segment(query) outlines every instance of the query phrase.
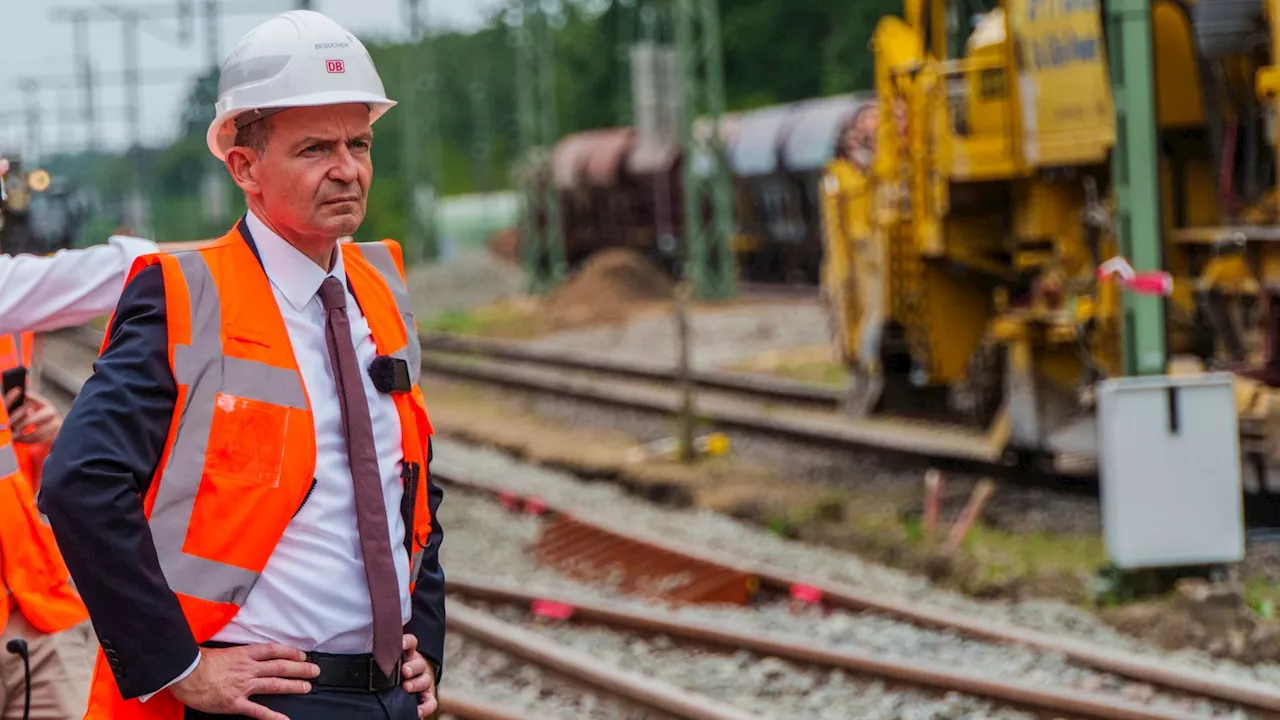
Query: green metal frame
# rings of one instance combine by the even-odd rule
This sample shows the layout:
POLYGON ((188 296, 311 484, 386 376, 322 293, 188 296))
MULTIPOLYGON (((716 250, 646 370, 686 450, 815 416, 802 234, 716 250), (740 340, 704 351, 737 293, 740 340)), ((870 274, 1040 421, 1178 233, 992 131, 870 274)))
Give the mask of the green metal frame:
POLYGON ((438 179, 439 141, 435 98, 437 93, 436 68, 430 31, 423 19, 425 12, 423 0, 407 0, 409 7, 411 42, 406 46, 403 58, 404 107, 401 115, 404 131, 404 144, 402 188, 405 211, 406 233, 405 241, 412 262, 434 261, 439 255, 438 229, 435 198, 421 209, 417 201, 417 188, 425 186, 434 190, 438 179), (426 140, 427 162, 423 166, 421 159, 424 136, 426 140))
POLYGON ((683 173, 685 206, 684 221, 686 273, 692 283, 693 294, 699 298, 729 298, 736 293, 736 263, 729 243, 733 228, 733 195, 726 151, 720 132, 720 122, 725 110, 724 75, 717 0, 677 0, 677 45, 683 94, 682 121, 684 154, 683 173), (700 149, 694 131, 694 121, 701 114, 712 128, 708 149, 713 160, 713 170, 707 177, 699 177, 694 171, 692 160, 700 149), (709 206, 710 218, 702 211, 709 206))
POLYGON ((541 294, 556 286, 566 275, 565 257, 559 199, 549 168, 550 154, 558 137, 554 55, 554 34, 539 0, 522 0, 517 59, 517 75, 520 131, 527 172, 525 187, 527 196, 524 213, 523 258, 532 293, 541 294))
MULTIPOLYGON (((1164 257, 1161 233, 1154 67, 1151 18, 1149 0, 1107 0, 1106 11, 1110 66, 1117 118, 1116 146, 1113 155, 1113 178, 1117 199, 1116 231, 1120 252, 1137 271, 1164 270, 1164 257)), ((1164 298, 1125 293, 1123 311, 1123 369, 1125 375, 1165 374, 1167 365, 1166 326, 1166 307, 1164 298)))

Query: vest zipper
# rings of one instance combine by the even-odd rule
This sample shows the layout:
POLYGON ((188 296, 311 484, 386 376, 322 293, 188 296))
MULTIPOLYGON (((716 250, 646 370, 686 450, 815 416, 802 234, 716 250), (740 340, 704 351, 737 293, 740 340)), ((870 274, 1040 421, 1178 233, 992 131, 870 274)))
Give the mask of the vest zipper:
POLYGON ((296 518, 297 515, 305 505, 313 493, 318 483, 317 479, 313 477, 311 484, 301 503, 291 518, 291 519, 296 518))
POLYGON ((416 496, 419 483, 420 470, 418 463, 405 463, 402 472, 402 477, 404 481, 404 491, 402 499, 401 512, 405 525, 405 544, 406 550, 412 557, 415 532, 414 522, 416 511, 416 496))

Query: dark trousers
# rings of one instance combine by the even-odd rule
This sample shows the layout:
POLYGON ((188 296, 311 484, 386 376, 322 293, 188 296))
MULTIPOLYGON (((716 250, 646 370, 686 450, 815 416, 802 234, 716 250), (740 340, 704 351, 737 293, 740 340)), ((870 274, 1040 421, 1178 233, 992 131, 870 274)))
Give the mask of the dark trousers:
MULTIPOLYGON (((417 699, 398 686, 378 693, 358 692, 317 688, 305 695, 275 695, 253 696, 252 701, 283 714, 293 720, 417 720, 417 699)), ((184 720, 227 720, 231 718, 246 720, 243 716, 215 715, 197 711, 187 708, 184 720)))

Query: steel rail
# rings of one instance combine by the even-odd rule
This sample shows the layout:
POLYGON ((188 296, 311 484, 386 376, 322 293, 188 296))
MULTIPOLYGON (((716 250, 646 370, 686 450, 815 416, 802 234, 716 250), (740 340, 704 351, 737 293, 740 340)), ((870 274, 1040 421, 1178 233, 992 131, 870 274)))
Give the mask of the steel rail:
POLYGON ((620 669, 602 660, 491 616, 481 610, 454 604, 446 614, 446 626, 463 635, 513 654, 638 703, 689 720, 755 720, 761 716, 656 679, 620 669))
POLYGON ((775 634, 747 633, 679 620, 657 612, 640 610, 598 602, 577 601, 551 595, 529 593, 510 584, 489 582, 452 571, 446 582, 446 592, 500 603, 530 606, 536 602, 550 602, 560 606, 559 618, 574 617, 616 628, 640 631, 737 650, 745 650, 802 664, 842 669, 858 675, 877 678, 942 692, 955 692, 1041 712, 1060 713, 1101 720, 1170 720, 1195 716, 1152 708, 1120 698, 1082 691, 1061 689, 1008 680, 996 680, 971 672, 952 670, 928 661, 891 659, 861 652, 815 647, 810 639, 775 634))
MULTIPOLYGON (((419 336, 422 350, 437 353, 475 355, 490 359, 527 363, 560 369, 602 373, 633 379, 672 383, 677 379, 675 370, 641 363, 585 357, 580 353, 533 346, 521 343, 447 333, 424 333, 419 336)), ((690 375, 694 384, 702 389, 719 390, 796 404, 821 406, 826 409, 836 409, 845 397, 839 389, 793 380, 722 371, 710 372, 694 370, 690 375)))
POLYGON ((569 509, 543 499, 525 496, 486 482, 436 459, 431 466, 431 479, 493 495, 504 495, 535 502, 547 513, 564 515, 599 532, 646 544, 662 552, 682 555, 723 569, 747 574, 757 579, 761 587, 788 593, 799 586, 815 591, 825 604, 861 612, 874 612, 922 627, 953 631, 963 636, 994 643, 1028 647, 1047 653, 1058 653, 1076 664, 1172 690, 1228 702, 1273 714, 1280 714, 1280 688, 1263 682, 1227 677, 1204 670, 1178 667, 1136 653, 986 619, 962 612, 924 606, 904 598, 875 593, 840 583, 811 578, 761 563, 750 563, 702 548, 697 549, 632 529, 621 530, 615 522, 596 517, 580 509, 569 509))
POLYGON ((438 694, 439 712, 468 720, 526 720, 527 715, 524 711, 506 706, 497 704, 469 694, 462 694, 442 689, 438 694))
MULTIPOLYGON (((852 419, 827 412, 788 410, 726 397, 703 394, 696 399, 697 414, 718 426, 764 433, 832 447, 858 447, 919 457, 976 463, 989 466, 1001 464, 1004 456, 1003 442, 997 437, 924 422, 895 419, 852 419)), ((641 387, 637 385, 603 381, 533 368, 520 368, 489 361, 474 362, 461 358, 448 360, 423 354, 423 371, 501 386, 547 393, 669 415, 679 411, 679 401, 675 389, 641 387)))

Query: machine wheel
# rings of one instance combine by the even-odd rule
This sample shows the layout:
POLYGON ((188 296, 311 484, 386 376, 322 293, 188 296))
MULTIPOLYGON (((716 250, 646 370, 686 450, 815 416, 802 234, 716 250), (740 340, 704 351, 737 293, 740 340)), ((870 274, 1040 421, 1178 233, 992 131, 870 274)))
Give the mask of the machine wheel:
POLYGON ((950 409, 963 423, 985 429, 991 423, 1003 400, 1005 367, 1003 347, 995 343, 983 342, 970 356, 965 377, 949 389, 948 402, 950 409))

